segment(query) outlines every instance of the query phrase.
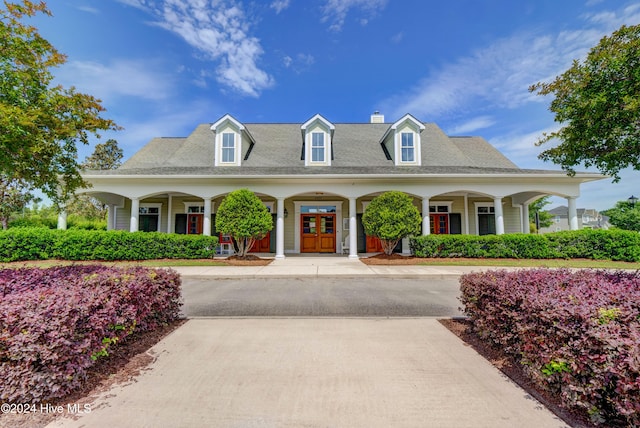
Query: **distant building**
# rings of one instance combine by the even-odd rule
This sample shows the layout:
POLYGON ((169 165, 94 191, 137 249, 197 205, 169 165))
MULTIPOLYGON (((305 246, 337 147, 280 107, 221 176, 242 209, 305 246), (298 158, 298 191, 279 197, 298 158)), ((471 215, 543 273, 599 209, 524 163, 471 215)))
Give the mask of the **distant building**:
MULTIPOLYGON (((597 210, 593 209, 578 208, 577 211, 579 229, 604 229, 606 230, 610 228, 609 218, 600 214, 597 210)), ((546 233, 570 230, 569 222, 568 207, 566 206, 559 206, 547 211, 552 217, 553 223, 550 227, 540 228, 539 233, 546 233)))

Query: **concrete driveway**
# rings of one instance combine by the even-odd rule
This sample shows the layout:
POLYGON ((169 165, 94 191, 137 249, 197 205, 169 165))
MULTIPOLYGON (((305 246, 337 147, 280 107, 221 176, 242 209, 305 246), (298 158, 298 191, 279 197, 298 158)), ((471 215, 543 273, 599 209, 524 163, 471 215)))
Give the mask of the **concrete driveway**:
POLYGON ((91 412, 53 422, 50 427, 97 427, 178 428, 182 427, 277 428, 317 427, 374 428, 432 427, 437 428, 489 427, 494 428, 558 428, 567 426, 432 318, 373 319, 355 318, 288 318, 206 319, 192 319, 151 349, 155 361, 129 384, 115 386, 92 402, 91 412))
POLYGON ((336 316, 347 317, 370 316, 411 317, 450 317, 463 315, 458 309, 459 284, 457 278, 423 278, 415 279, 382 277, 362 278, 322 278, 308 277, 296 278, 224 279, 183 277, 184 314, 188 317, 221 316, 317 317, 336 316))

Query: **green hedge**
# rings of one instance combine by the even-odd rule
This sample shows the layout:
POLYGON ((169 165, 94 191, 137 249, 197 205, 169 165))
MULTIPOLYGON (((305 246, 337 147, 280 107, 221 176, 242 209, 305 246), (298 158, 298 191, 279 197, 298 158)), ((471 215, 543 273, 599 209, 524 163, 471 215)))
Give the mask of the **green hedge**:
POLYGON ((410 241, 412 253, 418 257, 457 257, 480 258, 520 258, 539 259, 562 258, 566 259, 577 258, 635 262, 640 262, 640 233, 620 230, 586 230, 561 232, 538 235, 532 234, 514 234, 477 236, 469 235, 433 235, 413 237, 410 241))
POLYGON ((188 235, 179 235, 151 232, 102 231, 80 230, 52 230, 44 228, 16 228, 0 232, 0 262, 53 259, 74 260, 142 260, 167 258, 171 259, 176 258, 192 259, 197 258, 212 258, 219 240, 214 236, 188 235))

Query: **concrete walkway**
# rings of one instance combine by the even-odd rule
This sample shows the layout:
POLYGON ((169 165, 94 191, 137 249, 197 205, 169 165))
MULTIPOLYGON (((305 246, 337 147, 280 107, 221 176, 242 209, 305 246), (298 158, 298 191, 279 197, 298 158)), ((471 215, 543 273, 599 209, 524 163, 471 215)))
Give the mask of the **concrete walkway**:
MULTIPOLYGON (((203 318, 191 319, 148 351, 155 360, 129 383, 116 385, 96 398, 91 405, 91 412, 78 415, 69 415, 50 424, 49 428, 114 427, 461 427, 514 427, 525 428, 564 427, 568 426, 507 378, 433 318, 259 318, 203 318)), ((368 266, 345 257, 288 257, 263 267, 176 267, 184 275, 213 278, 330 276, 343 278, 372 276, 417 277, 451 276, 482 268, 410 266, 368 266)))
POLYGON ((174 267, 181 275, 195 277, 238 278, 256 278, 267 277, 271 278, 288 277, 362 277, 391 276, 395 278, 412 278, 429 276, 446 277, 456 277, 474 271, 485 271, 496 267, 470 266, 387 265, 366 265, 358 259, 351 259, 346 256, 332 256, 313 257, 292 255, 282 259, 275 259, 267 266, 194 266, 174 267))

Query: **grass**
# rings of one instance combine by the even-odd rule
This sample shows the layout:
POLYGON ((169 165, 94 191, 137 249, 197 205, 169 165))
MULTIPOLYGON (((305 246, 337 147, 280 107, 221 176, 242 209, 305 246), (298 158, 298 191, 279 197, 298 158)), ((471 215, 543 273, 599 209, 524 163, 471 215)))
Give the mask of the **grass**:
POLYGON ((48 267, 72 265, 77 264, 93 264, 97 263, 109 266, 133 266, 156 267, 171 267, 194 266, 227 266, 228 264, 221 260, 203 259, 162 259, 160 260, 122 261, 82 261, 50 260, 28 261, 5 263, 0 263, 0 269, 5 268, 32 267, 48 268, 48 267))
MULTIPOLYGON (((640 263, 620 262, 605 260, 577 259, 487 259, 457 258, 437 258, 423 259, 412 259, 416 265, 441 266, 478 266, 563 268, 623 269, 640 270, 640 263)), ((100 263, 107 265, 130 265, 152 267, 212 266, 226 266, 230 265, 222 259, 162 259, 160 260, 130 261, 100 261, 96 262, 82 261, 49 260, 0 263, 0 268, 33 267, 40 267, 44 268, 57 266, 77 264, 100 263)))
POLYGON ((640 269, 640 263, 614 261, 606 260, 576 259, 476 259, 466 258, 462 259, 452 258, 441 259, 433 258, 418 263, 419 265, 442 266, 485 266, 508 267, 530 267, 553 268, 585 268, 608 269, 640 269))

